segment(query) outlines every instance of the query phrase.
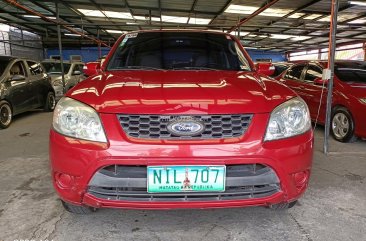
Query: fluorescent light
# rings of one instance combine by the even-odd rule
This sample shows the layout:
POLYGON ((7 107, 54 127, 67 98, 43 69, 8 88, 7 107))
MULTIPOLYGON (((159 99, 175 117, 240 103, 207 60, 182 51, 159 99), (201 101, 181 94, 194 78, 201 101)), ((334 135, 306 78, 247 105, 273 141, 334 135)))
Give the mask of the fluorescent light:
POLYGON ((313 37, 303 36, 294 36, 289 40, 296 41, 300 41, 307 40, 313 37))
POLYGON ((75 36, 79 37, 82 35, 78 34, 70 33, 66 33, 63 35, 70 36, 75 36))
POLYGON ((164 22, 179 23, 186 23, 188 19, 188 17, 171 16, 166 15, 161 15, 162 21, 164 22))
POLYGON ((322 16, 321 14, 311 14, 305 17, 303 18, 307 20, 312 20, 322 16))
MULTIPOLYGON (((232 13, 244 15, 249 15, 253 13, 257 10, 259 9, 259 7, 249 6, 233 4, 232 4, 224 11, 227 13, 232 13)), ((259 14, 259 15, 264 16, 281 17, 284 16, 289 13, 293 11, 293 9, 270 8, 267 9, 259 14)))
POLYGON ((0 24, 0 31, 9 32, 10 28, 10 26, 5 24, 0 24))
POLYGON ((106 30, 106 32, 114 34, 120 34, 127 33, 125 31, 117 30, 106 30))
POLYGON ((104 18, 106 17, 111 18, 128 19, 132 19, 132 15, 128 12, 107 11, 103 11, 87 9, 76 9, 83 14, 88 17, 100 17, 104 18))
POLYGON ((203 18, 197 18, 191 17, 189 20, 189 24, 199 24, 206 25, 210 23, 211 19, 203 18))
POLYGON ((232 4, 225 10, 225 12, 230 13, 245 14, 249 15, 256 11, 259 8, 257 7, 247 6, 232 4))
POLYGON ((132 19, 132 15, 130 13, 126 12, 122 12, 108 11, 103 11, 103 12, 107 17, 112 18, 128 19, 132 19))
POLYGON ((84 15, 88 17, 105 17, 103 13, 102 12, 98 10, 82 9, 76 9, 84 15))
POLYGON ((249 34, 248 37, 257 37, 257 35, 253 34, 249 34))
POLYGON ((270 38, 275 39, 288 39, 293 37, 295 36, 290 35, 276 34, 272 34, 271 33, 270 38))
POLYGON ((39 18, 37 19, 42 18, 36 15, 23 15, 23 17, 30 18, 39 18))
POLYGON ((357 19, 350 22, 347 23, 354 24, 361 24, 366 23, 366 18, 360 18, 362 19, 357 19))
POLYGON ((260 35, 257 37, 263 38, 267 38, 269 36, 265 35, 260 35))
POLYGON ((353 5, 366 6, 366 2, 356 1, 349 1, 349 4, 353 5))
MULTIPOLYGON (((137 20, 141 20, 148 21, 150 20, 149 16, 134 16, 136 15, 132 16, 137 20)), ((151 21, 160 22, 160 18, 158 17, 151 17, 151 21)))
MULTIPOLYGON (((246 36, 247 35, 251 33, 249 32, 240 32, 240 37, 246 36)), ((238 36, 238 32, 236 31, 235 31, 231 33, 232 35, 237 36, 238 36)))
POLYGON ((327 16, 316 21, 325 22, 330 22, 330 17, 332 16, 328 15, 330 16, 327 16))
POLYGON ((133 22, 126 22, 127 25, 137 25, 139 23, 133 22))
POLYGON ((293 14, 289 16, 288 17, 288 18, 297 19, 305 15, 304 13, 295 13, 293 14))

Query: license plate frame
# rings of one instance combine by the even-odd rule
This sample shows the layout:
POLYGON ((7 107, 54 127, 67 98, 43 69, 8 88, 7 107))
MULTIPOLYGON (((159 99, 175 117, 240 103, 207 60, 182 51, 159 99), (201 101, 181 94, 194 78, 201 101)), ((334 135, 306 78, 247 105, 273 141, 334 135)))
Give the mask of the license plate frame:
POLYGON ((181 193, 192 192, 196 193, 199 192, 224 192, 226 183, 226 165, 170 165, 166 166, 147 166, 147 193, 181 193), (187 180, 187 175, 188 177, 188 183, 187 180))

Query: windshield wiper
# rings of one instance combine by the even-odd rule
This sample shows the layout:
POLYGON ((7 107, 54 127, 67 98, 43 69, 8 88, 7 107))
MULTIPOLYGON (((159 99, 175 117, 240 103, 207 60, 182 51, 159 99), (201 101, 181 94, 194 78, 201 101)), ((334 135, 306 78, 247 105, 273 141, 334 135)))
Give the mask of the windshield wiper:
POLYGON ((123 69, 134 70, 155 70, 164 71, 164 69, 158 68, 147 66, 119 66, 121 67, 117 67, 111 70, 119 70, 123 69))
POLYGON ((176 67, 172 69, 175 70, 183 70, 181 69, 186 70, 208 70, 219 71, 219 69, 216 69, 207 67, 191 66, 187 66, 185 67, 176 67))

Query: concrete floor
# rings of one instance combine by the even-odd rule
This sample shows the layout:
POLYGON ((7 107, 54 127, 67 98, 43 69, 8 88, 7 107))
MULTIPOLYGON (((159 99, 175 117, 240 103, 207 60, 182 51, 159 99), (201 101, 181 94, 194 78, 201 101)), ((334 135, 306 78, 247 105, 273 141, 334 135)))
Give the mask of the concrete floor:
POLYGON ((65 241, 100 240, 217 240, 322 240, 366 240, 366 141, 361 141, 351 144, 343 144, 331 141, 331 155, 325 156, 321 153, 323 128, 316 128, 316 149, 310 187, 304 196, 294 208, 284 212, 278 212, 259 207, 233 209, 156 211, 111 210, 104 209, 88 216, 77 216, 64 211, 51 185, 48 158, 48 135, 52 114, 35 111, 17 117, 9 129, 0 131, 0 241, 22 239, 65 241))

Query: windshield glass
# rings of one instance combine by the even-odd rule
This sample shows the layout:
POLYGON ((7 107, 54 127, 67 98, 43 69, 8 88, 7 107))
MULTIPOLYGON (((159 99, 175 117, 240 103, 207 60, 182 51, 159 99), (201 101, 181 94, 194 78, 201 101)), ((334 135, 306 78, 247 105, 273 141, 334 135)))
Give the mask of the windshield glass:
POLYGON ((349 83, 365 83, 366 85, 366 62, 359 61, 355 62, 346 62, 336 63, 335 66, 335 74, 341 81, 349 83))
MULTIPOLYGON (((50 74, 61 74, 61 63, 43 62, 42 64, 46 70, 47 73, 50 74)), ((63 64, 64 68, 64 73, 68 73, 71 66, 71 64, 65 63, 63 64)))
POLYGON ((144 33, 134 33, 126 35, 116 50, 108 65, 108 70, 135 69, 158 70, 233 70, 242 70, 251 71, 248 61, 240 50, 235 41, 228 36, 220 34, 210 33, 184 32, 146 32, 144 33))
POLYGON ((9 63, 9 61, 5 60, 0 60, 0 76, 2 76, 5 70, 9 63))

